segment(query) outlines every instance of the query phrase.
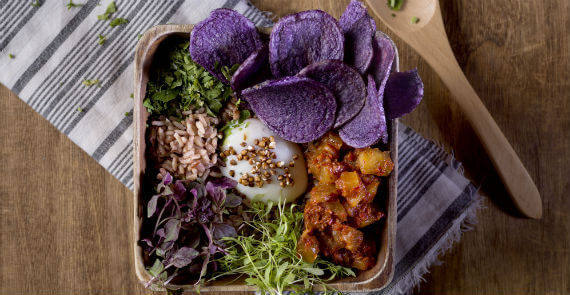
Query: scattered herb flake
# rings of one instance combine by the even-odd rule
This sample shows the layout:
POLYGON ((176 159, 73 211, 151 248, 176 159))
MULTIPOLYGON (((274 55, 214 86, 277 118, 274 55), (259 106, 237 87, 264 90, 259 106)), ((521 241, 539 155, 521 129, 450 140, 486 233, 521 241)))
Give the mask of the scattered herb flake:
POLYGON ((132 92, 130 95, 130 98, 134 98, 134 94, 132 92))
POLYGON ((82 84, 89 87, 95 85, 99 85, 100 83, 101 82, 97 79, 87 79, 83 81, 82 84))
POLYGON ((72 1, 74 0, 69 0, 69 2, 70 3, 66 4, 67 9, 70 10, 71 8, 83 6, 83 4, 77 4, 72 1))
POLYGON ((143 35, 144 34, 138 34, 137 37, 139 39, 141 39, 143 35))
POLYGON ((128 24, 129 22, 130 21, 124 18, 115 18, 110 22, 110 26, 113 27, 115 27, 121 25, 128 24))
POLYGON ((400 10, 404 0, 388 0, 387 4, 389 8, 393 10, 398 11, 400 10))
POLYGON ((34 0, 31 5, 35 7, 40 7, 41 5, 42 4, 38 1, 40 0, 34 0))
POLYGON ((14 55, 10 53, 9 52, 8 56, 10 59, 14 59, 15 57, 15 55, 14 55))
POLYGON ((415 24, 419 22, 419 18, 415 16, 411 18, 411 23, 415 24))
POLYGON ((391 14, 392 17, 396 17, 396 14, 394 13, 391 14))
POLYGON ((79 112, 83 112, 83 109, 80 107, 78 107, 77 110, 79 112))
POLYGON ((115 1, 113 1, 109 3, 104 14, 96 16, 100 20, 109 20, 109 17, 114 13, 117 11, 115 1))
POLYGON ((107 41, 107 37, 100 34, 98 36, 99 39, 98 42, 99 45, 105 45, 103 44, 107 41))
POLYGON ((125 116, 129 116, 131 114, 129 112, 125 112, 125 116))

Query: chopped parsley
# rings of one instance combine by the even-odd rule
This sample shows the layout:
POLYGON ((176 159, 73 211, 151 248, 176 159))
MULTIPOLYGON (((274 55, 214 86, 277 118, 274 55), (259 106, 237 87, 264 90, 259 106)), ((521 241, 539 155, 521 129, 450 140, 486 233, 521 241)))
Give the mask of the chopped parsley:
POLYGON ((41 5, 42 4, 38 1, 40 0, 34 0, 31 5, 35 7, 40 7, 41 5))
POLYGON ((70 10, 71 8, 83 6, 83 4, 79 4, 73 3, 73 0, 69 0, 69 2, 70 3, 66 4, 67 9, 70 10))
POLYGON ((115 1, 113 1, 109 3, 104 14, 96 16, 100 20, 109 20, 109 17, 114 13, 117 11, 115 1))
POLYGON ((389 8, 393 10, 398 11, 400 10, 402 5, 404 1, 405 0, 388 0, 387 4, 389 8))
POLYGON ((89 87, 94 85, 98 85, 99 87, 100 81, 97 79, 87 79, 83 81, 82 84, 89 87))
POLYGON ((123 115, 128 116, 131 114, 129 112, 124 112, 126 113, 123 115))
POLYGON ((419 18, 415 16, 411 18, 411 23, 414 24, 418 23, 419 22, 419 18))
POLYGON ((9 52, 8 56, 10 59, 14 59, 15 57, 15 55, 14 55, 10 53, 9 52))
POLYGON ((98 42, 99 45, 105 45, 103 44, 107 41, 107 37, 100 34, 98 36, 99 39, 98 42))
MULTIPOLYGON (((188 48, 189 41, 171 41, 163 46, 155 56, 159 57, 154 64, 158 65, 154 70, 147 84, 147 90, 143 104, 150 113, 170 116, 181 117, 181 112, 192 109, 204 108, 209 116, 216 116, 231 95, 231 88, 221 82, 206 70, 191 59, 188 48)), ((230 74, 233 69, 223 68, 226 73, 230 74)))
POLYGON ((134 94, 132 92, 130 95, 130 98, 134 98, 134 94))
POLYGON ((392 17, 396 17, 396 14, 394 13, 391 14, 392 17))
POLYGON ((115 18, 110 22, 110 26, 113 27, 120 26, 118 25, 123 25, 129 23, 129 20, 128 20, 124 18, 115 18))
POLYGON ((144 34, 138 34, 137 37, 139 39, 141 39, 143 35, 144 34))

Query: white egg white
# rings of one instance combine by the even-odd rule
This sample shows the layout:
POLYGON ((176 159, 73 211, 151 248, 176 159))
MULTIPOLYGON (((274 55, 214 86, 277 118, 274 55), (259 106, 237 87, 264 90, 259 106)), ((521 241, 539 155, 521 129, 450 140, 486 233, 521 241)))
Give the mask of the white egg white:
MULTIPOLYGON (((235 126, 229 131, 222 144, 222 151, 227 150, 231 146, 238 154, 249 146, 260 148, 254 145, 254 139, 262 140, 260 138, 274 136, 276 145, 274 149, 270 150, 276 154, 275 163, 283 161, 289 169, 293 182, 292 186, 281 187, 279 182, 277 176, 284 173, 283 169, 276 169, 277 174, 272 176, 271 183, 266 183, 261 187, 253 186, 255 187, 244 186, 238 182, 236 189, 250 200, 255 200, 279 202, 279 200, 290 202, 303 195, 306 189, 308 180, 306 167, 302 151, 297 144, 285 140, 276 135, 258 119, 247 119, 242 124, 235 126), (290 161, 294 161, 294 167, 289 167, 290 161), (293 155, 297 155, 297 159, 293 160, 293 155), (246 143, 245 147, 241 145, 244 141, 246 143)), ((245 160, 239 161, 236 155, 231 155, 225 158, 225 167, 221 167, 221 171, 223 175, 238 181, 243 174, 247 173, 252 176, 251 171, 252 165, 245 160), (238 165, 231 165, 232 160, 236 161, 238 165), (230 176, 230 170, 234 170, 234 176, 230 176)))

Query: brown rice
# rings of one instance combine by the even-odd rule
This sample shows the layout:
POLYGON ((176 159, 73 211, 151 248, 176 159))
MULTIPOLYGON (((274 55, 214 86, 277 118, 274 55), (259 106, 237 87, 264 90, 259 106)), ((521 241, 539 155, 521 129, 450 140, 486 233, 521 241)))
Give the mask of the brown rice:
POLYGON ((203 180, 209 175, 210 169, 217 164, 217 156, 216 151, 218 139, 217 129, 215 127, 218 123, 218 119, 208 116, 202 108, 194 112, 190 111, 182 112, 186 117, 180 122, 174 117, 167 118, 162 116, 157 120, 152 121, 149 139, 153 148, 153 153, 157 160, 160 171, 157 177, 160 179, 165 175, 167 171, 180 179, 192 180, 193 181, 199 178, 203 180))

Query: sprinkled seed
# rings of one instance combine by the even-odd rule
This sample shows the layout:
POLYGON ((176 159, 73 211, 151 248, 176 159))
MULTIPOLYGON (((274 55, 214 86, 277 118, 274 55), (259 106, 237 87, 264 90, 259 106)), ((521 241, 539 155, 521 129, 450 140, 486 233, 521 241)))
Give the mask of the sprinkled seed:
POLYGON ((230 159, 230 164, 233 165, 237 165, 237 164, 236 160, 232 159, 231 161, 230 159))
POLYGON ((235 171, 234 170, 230 170, 229 173, 230 176, 233 177, 235 176, 235 171))
POLYGON ((254 147, 250 145, 248 146, 247 147, 248 152, 249 151, 253 151, 254 149, 254 147))
POLYGON ((244 155, 243 158, 243 160, 247 161, 251 158, 247 155, 244 155))
POLYGON ((263 163, 262 166, 263 169, 267 169, 268 167, 267 163, 263 163))
POLYGON ((287 167, 285 167, 284 170, 285 172, 289 172, 289 168, 287 167))
POLYGON ((255 145, 258 145, 259 144, 259 140, 257 139, 255 139, 254 142, 255 145))
POLYGON ((249 178, 248 176, 248 181, 251 182, 255 181, 254 180, 254 178, 250 176, 249 178))
POLYGON ((249 159, 249 164, 252 165, 255 163, 254 159, 249 159))
POLYGON ((252 182, 250 182, 249 185, 249 187, 254 187, 254 183, 252 182))
POLYGON ((289 162, 289 166, 292 167, 294 167, 294 161, 290 161, 292 162, 289 162))
POLYGON ((270 163, 269 166, 271 169, 275 168, 276 167, 274 163, 270 163))
POLYGON ((243 156, 240 154, 238 154, 237 157, 237 159, 241 161, 242 159, 243 161, 243 156))
POLYGON ((276 178, 279 180, 283 180, 284 179, 283 175, 280 175, 276 178))
POLYGON ((247 154, 247 149, 246 151, 245 149, 241 151, 240 154, 244 156, 247 154))
POLYGON ((261 179, 259 176, 255 176, 254 179, 257 183, 258 182, 262 180, 261 179))
POLYGON ((277 154, 273 153, 271 154, 271 158, 276 159, 276 155, 277 154))
POLYGON ((270 171, 271 175, 276 175, 276 171, 274 170, 272 170, 270 171))
POLYGON ((240 145, 243 147, 244 147, 248 144, 246 142, 242 142, 240 145))
POLYGON ((293 160, 297 160, 298 159, 298 155, 296 154, 295 154, 292 156, 293 160))
POLYGON ((273 141, 274 142, 270 142, 268 145, 268 146, 270 149, 274 149, 276 147, 276 143, 273 141))
POLYGON ((263 186, 263 182, 258 182, 256 183, 257 187, 261 188, 263 186))
POLYGON ((285 183, 282 181, 279 183, 281 187, 285 187, 285 183))
POLYGON ((279 161, 278 163, 277 161, 277 167, 279 167, 279 168, 283 167, 284 163, 283 161, 279 161))
POLYGON ((263 148, 264 147, 266 146, 266 142, 264 141, 263 141, 258 144, 258 145, 263 148))
POLYGON ((272 160, 271 159, 267 159, 265 162, 268 164, 271 164, 272 162, 272 160))

